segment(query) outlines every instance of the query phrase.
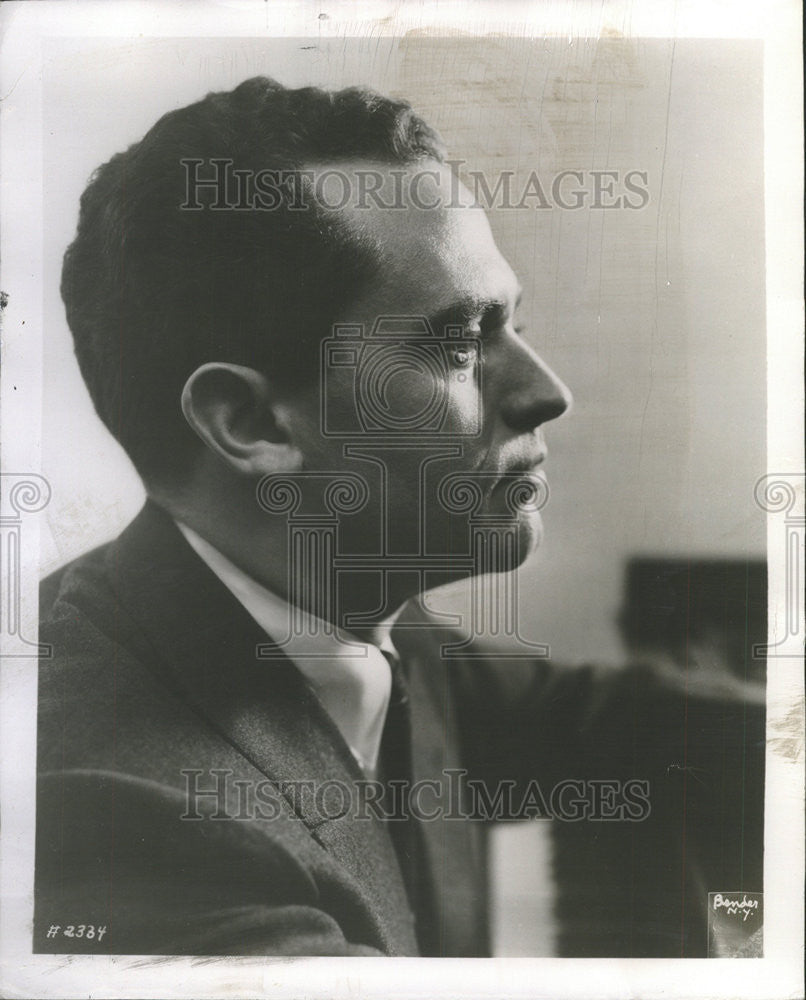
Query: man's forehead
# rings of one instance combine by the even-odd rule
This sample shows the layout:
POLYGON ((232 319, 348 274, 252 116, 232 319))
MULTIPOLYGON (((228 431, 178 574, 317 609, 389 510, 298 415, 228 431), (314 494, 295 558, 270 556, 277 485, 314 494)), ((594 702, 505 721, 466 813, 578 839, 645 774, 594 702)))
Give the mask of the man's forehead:
POLYGON ((407 165, 394 165, 364 161, 337 163, 313 167, 315 196, 318 204, 327 212, 334 212, 347 225, 380 244, 393 246, 397 255, 408 249, 421 254, 424 248, 439 252, 452 244, 472 248, 477 252, 497 253, 485 212, 475 202, 470 192, 444 164, 427 160, 407 165))
POLYGON ((471 194, 445 165, 430 160, 404 166, 360 161, 313 167, 316 187, 327 211, 331 210, 364 241, 375 245, 381 262, 387 264, 375 290, 387 299, 401 297, 400 308, 407 293, 423 295, 437 309, 447 308, 457 298, 514 300, 519 290, 517 279, 496 245, 485 212, 475 202, 471 194))
POLYGON ((351 159, 308 164, 304 167, 312 173, 316 190, 326 207, 365 210, 399 210, 408 208, 430 213, 444 209, 478 207, 469 189, 455 176, 447 165, 436 160, 424 159, 409 163, 391 163, 362 159, 351 159))

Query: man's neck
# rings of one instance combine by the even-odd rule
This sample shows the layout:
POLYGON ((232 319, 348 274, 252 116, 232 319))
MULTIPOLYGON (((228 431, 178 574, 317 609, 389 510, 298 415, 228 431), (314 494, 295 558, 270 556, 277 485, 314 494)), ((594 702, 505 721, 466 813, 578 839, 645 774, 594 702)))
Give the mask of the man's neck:
POLYGON ((249 518, 227 518, 220 516, 219 510, 233 509, 224 505, 219 509, 210 504, 204 512, 195 504, 182 504, 173 499, 166 503, 163 497, 151 496, 154 501, 168 510, 175 521, 189 528, 257 583, 308 614, 329 622, 360 640, 381 647, 388 638, 395 619, 411 594, 394 586, 394 580, 384 579, 377 573, 350 574, 349 581, 335 573, 329 576, 337 588, 334 594, 325 586, 310 586, 310 581, 290 571, 287 522, 262 516, 260 524, 249 524, 249 518))

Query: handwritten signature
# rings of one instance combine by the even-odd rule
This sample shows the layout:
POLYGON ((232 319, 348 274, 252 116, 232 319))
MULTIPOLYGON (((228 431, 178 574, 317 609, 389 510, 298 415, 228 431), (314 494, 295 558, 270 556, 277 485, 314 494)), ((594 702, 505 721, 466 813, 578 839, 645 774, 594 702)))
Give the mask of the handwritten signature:
POLYGON ((759 901, 756 899, 747 899, 746 894, 742 894, 741 900, 736 896, 724 896, 720 893, 715 893, 713 901, 713 906, 714 912, 724 908, 728 914, 734 915, 741 912, 743 917, 743 922, 747 920, 748 916, 753 912, 758 909, 759 901))

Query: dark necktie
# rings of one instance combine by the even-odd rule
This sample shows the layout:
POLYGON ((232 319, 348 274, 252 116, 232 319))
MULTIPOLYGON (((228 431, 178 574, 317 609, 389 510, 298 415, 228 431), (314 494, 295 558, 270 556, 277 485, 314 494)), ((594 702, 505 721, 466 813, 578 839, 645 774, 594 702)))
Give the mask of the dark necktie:
POLYGON ((410 905, 416 917, 420 917, 428 906, 428 890, 424 867, 420 823, 411 813, 408 806, 408 799, 413 777, 411 706, 407 681, 402 663, 397 655, 386 650, 382 650, 390 664, 392 673, 391 696, 380 750, 381 778, 386 785, 384 800, 387 806, 387 825, 399 862, 410 905))

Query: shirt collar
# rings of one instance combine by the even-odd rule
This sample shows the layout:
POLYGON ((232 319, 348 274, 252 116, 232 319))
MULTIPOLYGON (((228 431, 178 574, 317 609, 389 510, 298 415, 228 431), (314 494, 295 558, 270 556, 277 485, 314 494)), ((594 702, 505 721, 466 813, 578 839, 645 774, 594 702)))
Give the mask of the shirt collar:
POLYGON ((258 624, 280 647, 302 673, 337 726, 354 757, 367 775, 374 776, 377 770, 379 749, 391 692, 391 668, 382 650, 396 656, 390 635, 392 619, 385 624, 380 645, 363 642, 345 631, 338 632, 333 625, 292 605, 248 575, 193 529, 177 520, 177 526, 193 550, 230 591, 258 624))

